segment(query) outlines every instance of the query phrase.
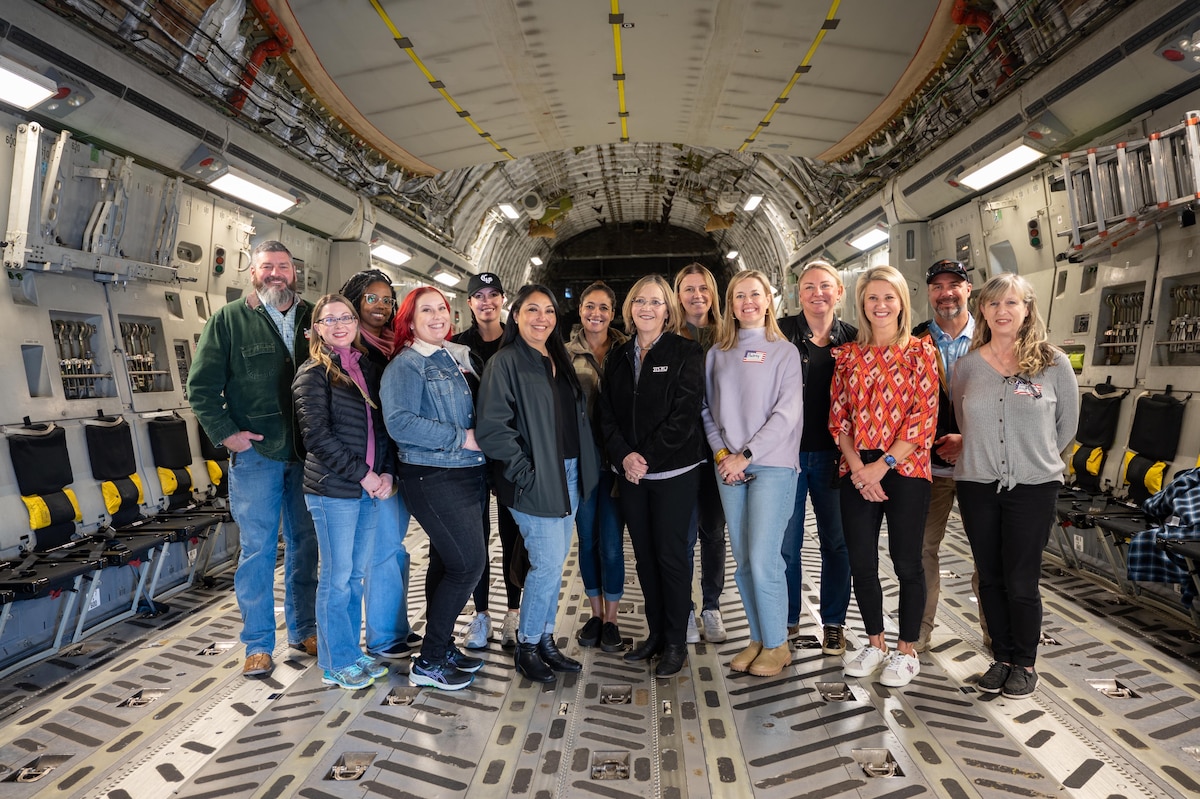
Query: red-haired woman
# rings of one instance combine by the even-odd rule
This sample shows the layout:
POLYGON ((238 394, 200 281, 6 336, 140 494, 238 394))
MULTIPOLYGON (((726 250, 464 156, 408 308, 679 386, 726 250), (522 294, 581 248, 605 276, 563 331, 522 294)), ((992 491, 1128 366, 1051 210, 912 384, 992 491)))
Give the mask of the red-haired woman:
POLYGON ((479 372, 466 346, 450 342, 452 315, 444 295, 434 287, 420 287, 406 296, 397 312, 395 328, 398 353, 384 373, 380 394, 387 428, 397 447, 397 478, 404 503, 428 535, 432 549, 426 578, 427 624, 420 655, 413 660, 409 678, 413 684, 455 690, 467 687, 484 661, 463 654, 453 643, 454 623, 481 576, 486 555, 482 510, 486 495, 485 459, 475 439, 474 393, 477 389, 479 372))

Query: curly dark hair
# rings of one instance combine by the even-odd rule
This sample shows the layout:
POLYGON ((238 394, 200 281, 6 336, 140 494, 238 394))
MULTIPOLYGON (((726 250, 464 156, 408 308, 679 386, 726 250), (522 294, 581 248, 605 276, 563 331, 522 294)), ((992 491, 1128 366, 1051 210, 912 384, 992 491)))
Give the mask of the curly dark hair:
MULTIPOLYGON (((390 286, 393 280, 390 276, 378 269, 368 269, 355 273, 342 286, 339 293, 352 304, 356 313, 361 313, 361 302, 367 287, 376 282, 383 282, 390 286)), ((387 321, 388 324, 394 319, 396 306, 393 306, 392 312, 387 321)))

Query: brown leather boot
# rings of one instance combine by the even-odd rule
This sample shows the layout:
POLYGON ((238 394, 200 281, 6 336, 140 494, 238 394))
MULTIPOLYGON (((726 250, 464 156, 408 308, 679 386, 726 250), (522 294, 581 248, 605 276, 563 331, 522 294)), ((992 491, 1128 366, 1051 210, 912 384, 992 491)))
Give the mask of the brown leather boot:
POLYGON ((749 667, 749 673, 756 676, 773 676, 779 674, 791 661, 791 652, 789 644, 785 643, 777 647, 762 650, 749 667))
POLYGON ((762 646, 761 642, 755 641, 751 641, 750 645, 737 655, 733 659, 730 663, 730 670, 737 672, 746 672, 762 650, 762 646))

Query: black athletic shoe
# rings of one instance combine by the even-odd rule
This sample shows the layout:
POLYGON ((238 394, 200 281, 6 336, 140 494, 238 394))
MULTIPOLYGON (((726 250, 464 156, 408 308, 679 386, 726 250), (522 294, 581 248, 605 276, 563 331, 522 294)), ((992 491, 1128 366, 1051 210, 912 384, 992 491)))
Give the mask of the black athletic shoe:
POLYGON ((624 643, 617 624, 612 622, 607 622, 602 625, 600 640, 600 647, 602 651, 611 653, 621 651, 624 647, 624 643))
POLYGON ((599 617, 593 616, 586 622, 577 635, 577 641, 581 647, 593 647, 600 641, 603 623, 599 617))

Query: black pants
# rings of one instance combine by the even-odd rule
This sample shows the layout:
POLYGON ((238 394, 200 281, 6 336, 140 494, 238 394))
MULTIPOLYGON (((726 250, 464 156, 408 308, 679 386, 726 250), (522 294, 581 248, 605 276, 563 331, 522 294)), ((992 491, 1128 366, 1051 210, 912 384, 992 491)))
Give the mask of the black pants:
POLYGON ((880 484, 888 499, 881 503, 866 501, 852 485, 850 474, 843 477, 839 493, 844 535, 850 562, 853 590, 868 636, 884 632, 882 593, 879 577, 879 536, 883 519, 887 518, 889 552, 899 584, 899 639, 912 643, 918 640, 925 599, 925 588, 922 564, 923 534, 930 497, 930 480, 906 477, 889 470, 880 484))
POLYGON ((661 636, 665 644, 685 645, 687 620, 691 607, 690 592, 692 573, 688 542, 689 523, 703 469, 702 465, 681 475, 663 480, 643 480, 635 485, 621 476, 620 503, 635 554, 637 573, 645 601, 645 611, 650 637, 661 636))
POLYGON ((487 498, 484 466, 475 466, 464 468, 436 468, 402 465, 399 469, 399 488, 406 506, 427 534, 430 542, 430 566, 426 578, 426 628, 420 656, 434 663, 443 663, 452 639, 455 621, 478 581, 486 559, 485 536, 480 529, 482 522, 481 505, 487 498))
MULTIPOLYGON (((720 597, 724 587, 727 548, 726 531, 726 520, 718 489, 715 467, 710 460, 699 466, 698 493, 695 510, 690 521, 689 536, 689 558, 693 557, 696 540, 700 543, 702 610, 718 610, 720 605, 720 597)), ((694 560, 691 567, 694 572, 694 560)))
POLYGON ((993 657, 996 661, 1031 667, 1035 664, 1037 648, 1041 633, 1042 613, 1039 584, 1043 554, 1055 516, 1055 504, 1060 482, 1031 485, 1018 485, 1009 490, 998 490, 1000 484, 959 481, 957 485, 959 507, 965 531, 970 542, 979 578, 979 600, 991 639, 993 657))
POLYGON ((507 598, 507 608, 518 608, 520 604, 522 588, 511 580, 511 562, 513 550, 520 531, 508 508, 496 501, 487 498, 483 505, 482 514, 483 526, 482 531, 485 554, 484 568, 480 579, 473 592, 474 604, 476 612, 488 612, 491 583, 490 557, 486 557, 490 537, 491 523, 491 506, 495 505, 497 512, 498 530, 501 543, 503 577, 507 598))

